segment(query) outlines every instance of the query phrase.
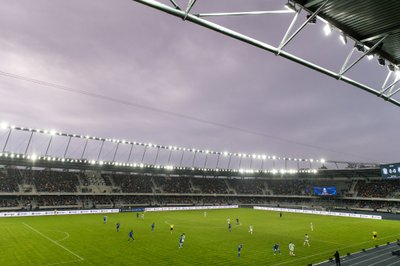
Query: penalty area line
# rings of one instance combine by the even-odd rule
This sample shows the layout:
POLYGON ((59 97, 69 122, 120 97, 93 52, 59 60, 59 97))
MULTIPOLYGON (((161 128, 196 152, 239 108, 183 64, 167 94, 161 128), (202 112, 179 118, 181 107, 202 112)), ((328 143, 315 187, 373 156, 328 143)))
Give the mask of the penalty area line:
POLYGON ((73 252, 64 246, 60 244, 52 239, 48 237, 36 229, 32 227, 24 222, 21 224, 23 224, 30 229, 49 241, 65 250, 71 254, 78 258, 82 261, 85 259, 83 258, 77 254, 73 252))

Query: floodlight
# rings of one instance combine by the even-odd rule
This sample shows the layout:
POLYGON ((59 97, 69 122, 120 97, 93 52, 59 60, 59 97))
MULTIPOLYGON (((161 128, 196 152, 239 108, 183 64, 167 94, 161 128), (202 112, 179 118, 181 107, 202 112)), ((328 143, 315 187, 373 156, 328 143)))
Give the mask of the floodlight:
POLYGON ((4 130, 8 128, 8 124, 4 122, 3 121, 0 125, 0 129, 4 130))
POLYGON ((31 155, 31 160, 34 161, 38 159, 38 157, 35 153, 31 155))
POLYGON ((57 132, 55 130, 51 130, 50 133, 50 135, 55 135, 57 132))
POLYGON ((366 51, 365 47, 362 43, 358 43, 358 42, 355 44, 355 48, 360 52, 365 52, 366 51))
POLYGON ((326 36, 330 35, 332 31, 332 29, 330 25, 331 24, 326 24, 323 29, 326 36))
POLYGON ((321 158, 323 159, 320 159, 321 164, 322 163, 325 163, 326 162, 325 159, 321 158))
POLYGON ((367 55, 368 60, 372 60, 374 56, 373 54, 368 54, 370 55, 367 55))
POLYGON ((378 59, 377 58, 379 64, 383 66, 385 65, 385 59, 381 56, 379 56, 378 59))
MULTIPOLYGON (((315 16, 309 21, 310 22, 308 23, 315 24, 317 20, 316 16, 315 16)), ((311 14, 309 14, 305 17, 308 19, 313 15, 311 14)))

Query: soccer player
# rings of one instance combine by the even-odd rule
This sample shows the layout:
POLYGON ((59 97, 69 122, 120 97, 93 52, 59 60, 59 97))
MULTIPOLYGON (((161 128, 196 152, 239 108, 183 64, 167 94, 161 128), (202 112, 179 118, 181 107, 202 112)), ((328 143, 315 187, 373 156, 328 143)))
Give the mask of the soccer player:
POLYGON ((227 221, 229 225, 231 221, 230 222, 230 217, 229 218, 228 216, 227 221))
POLYGON ((303 245, 304 247, 307 243, 308 247, 310 247, 309 241, 309 237, 308 234, 305 234, 305 237, 303 245))
POLYGON ((273 251, 275 256, 277 252, 280 254, 281 254, 279 247, 279 244, 275 243, 273 247, 273 251))
POLYGON ((373 234, 372 239, 375 240, 377 239, 377 233, 378 232, 374 231, 371 233, 373 234))
POLYGON ((170 233, 172 234, 173 233, 174 225, 172 223, 170 226, 170 233))
POLYGON ((236 256, 240 257, 241 255, 241 251, 243 247, 243 245, 241 242, 238 246, 237 251, 238 251, 238 255, 236 256))
POLYGON ((107 222, 107 216, 104 216, 103 219, 103 223, 106 224, 107 222))
POLYGON ((131 229, 128 234, 128 241, 130 241, 130 239, 134 240, 133 231, 133 229, 131 229))
POLYGON ((231 223, 228 223, 228 229, 230 233, 232 231, 232 227, 231 223))
POLYGON ((153 222, 151 226, 151 230, 154 231, 155 227, 155 223, 153 222))
POLYGON ((237 216, 236 221, 236 225, 239 225, 239 218, 237 216))
POLYGON ((289 255, 291 256, 295 256, 294 251, 295 246, 291 241, 289 244, 289 255))
POLYGON ((139 213, 137 211, 136 216, 137 220, 139 217, 139 213))
POLYGON ((118 221, 116 224, 116 231, 119 232, 120 230, 120 224, 118 221))
POLYGON ((252 224, 250 224, 249 229, 250 234, 252 235, 253 233, 253 228, 252 224))
POLYGON ((144 220, 144 211, 141 215, 142 220, 144 220))
POLYGON ((182 248, 183 246, 183 245, 185 238, 185 233, 183 233, 180 235, 179 242, 179 248, 182 248))
POLYGON ((282 218, 282 212, 280 212, 280 218, 282 218))
POLYGON ((204 217, 207 217, 207 213, 208 212, 204 211, 204 217))
POLYGON ((314 223, 310 222, 310 228, 312 232, 313 230, 313 224, 314 223))

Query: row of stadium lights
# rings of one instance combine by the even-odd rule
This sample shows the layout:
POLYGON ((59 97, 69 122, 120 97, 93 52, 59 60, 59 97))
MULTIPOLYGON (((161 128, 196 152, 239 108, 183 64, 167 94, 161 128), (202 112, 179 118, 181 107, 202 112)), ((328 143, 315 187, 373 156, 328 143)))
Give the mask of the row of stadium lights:
MULTIPOLYGON (((323 30, 326 36, 329 36, 332 32, 334 27, 325 20, 322 18, 316 15, 315 20, 310 21, 310 23, 315 23, 317 18, 326 24, 323 29, 323 30)), ((389 61, 388 68, 389 70, 395 72, 396 78, 396 79, 400 79, 400 70, 398 66, 390 62, 389 61)), ((370 48, 363 44, 358 42, 356 42, 355 46, 358 51, 363 52, 368 51, 370 48)), ((338 31, 342 34, 340 34, 339 38, 343 45, 347 45, 347 37, 344 32, 338 29, 338 31)), ((297 12, 297 9, 293 4, 289 3, 285 5, 285 9, 286 8, 294 12, 297 12)), ((377 60, 380 65, 385 65, 385 61, 386 61, 383 57, 379 56, 377 60)), ((375 56, 373 54, 369 54, 366 56, 368 60, 372 60, 375 56)))
POLYGON ((208 172, 212 171, 219 172, 236 172, 242 174, 271 173, 270 174, 285 174, 308 173, 317 174, 318 171, 315 169, 296 170, 294 169, 279 169, 265 170, 243 169, 232 169, 210 168, 184 167, 177 167, 170 165, 165 166, 163 165, 155 165, 139 163, 124 163, 118 162, 100 161, 81 159, 77 159, 63 158, 47 156, 39 156, 35 154, 28 155, 9 153, 0 153, 0 157, 10 158, 25 159, 32 160, 30 161, 34 162, 38 160, 45 161, 51 161, 73 163, 79 163, 91 165, 97 165, 101 166, 105 165, 122 167, 141 168, 163 169, 168 170, 182 170, 203 171, 208 172))
POLYGON ((12 129, 24 131, 40 133, 44 134, 48 134, 52 136, 58 135, 59 136, 72 137, 91 140, 104 141, 120 144, 127 144, 147 147, 152 148, 158 148, 165 149, 173 151, 184 151, 198 153, 217 155, 221 155, 226 157, 231 156, 243 158, 249 158, 263 160, 280 160, 289 161, 308 162, 312 163, 314 162, 323 164, 326 162, 325 159, 318 159, 314 160, 313 158, 307 159, 300 158, 282 157, 257 154, 235 153, 231 153, 226 151, 222 152, 218 152, 214 151, 197 149, 193 148, 185 148, 174 146, 166 146, 149 143, 143 143, 134 141, 130 141, 115 139, 96 137, 87 135, 71 134, 64 133, 53 130, 45 130, 19 127, 12 125, 10 126, 6 123, 0 123, 0 129, 12 129))

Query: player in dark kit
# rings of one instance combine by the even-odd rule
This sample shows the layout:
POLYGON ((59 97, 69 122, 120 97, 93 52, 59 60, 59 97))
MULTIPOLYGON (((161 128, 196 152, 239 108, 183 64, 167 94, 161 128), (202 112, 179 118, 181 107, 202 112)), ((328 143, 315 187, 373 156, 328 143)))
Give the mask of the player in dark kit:
POLYGON ((279 247, 279 246, 276 242, 273 247, 273 251, 275 256, 277 252, 280 254, 281 254, 279 247))
POLYGON ((228 223, 228 229, 230 233, 232 231, 232 227, 231 223, 228 223))
POLYGON ((116 231, 119 232, 120 230, 120 224, 118 221, 116 224, 116 231))
POLYGON ((244 244, 240 243, 237 250, 238 251, 238 255, 236 256, 240 257, 241 255, 241 251, 243 247, 243 245, 244 244))
POLYGON ((236 218, 236 225, 239 225, 239 218, 236 218))
POLYGON ((153 222, 151 226, 151 230, 154 231, 155 227, 155 223, 153 222))
POLYGON ((134 240, 133 233, 133 229, 131 229, 128 234, 128 241, 130 241, 130 239, 134 240))

